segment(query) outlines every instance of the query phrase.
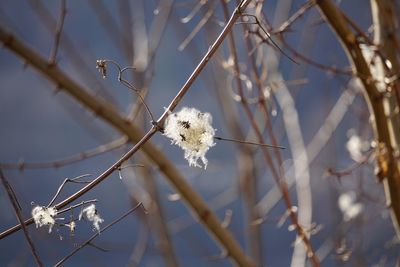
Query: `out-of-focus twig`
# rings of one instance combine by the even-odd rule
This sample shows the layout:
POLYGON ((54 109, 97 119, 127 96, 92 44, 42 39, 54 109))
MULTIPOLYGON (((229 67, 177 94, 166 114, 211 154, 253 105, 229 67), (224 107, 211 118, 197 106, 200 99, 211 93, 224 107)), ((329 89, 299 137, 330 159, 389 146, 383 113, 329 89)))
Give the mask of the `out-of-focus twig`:
POLYGON ((149 219, 150 225, 155 233, 157 238, 156 243, 157 247, 165 261, 166 267, 175 267, 179 266, 173 246, 169 232, 167 226, 165 222, 165 218, 162 207, 156 182, 154 177, 149 168, 143 168, 140 170, 143 175, 145 185, 148 192, 151 197, 150 207, 148 207, 149 215, 149 219))
POLYGON ((65 17, 67 12, 66 7, 66 0, 60 0, 60 9, 59 20, 58 20, 56 29, 55 34, 54 43, 49 60, 49 64, 52 65, 56 63, 56 59, 59 46, 63 28, 65 17))
MULTIPOLYGON (((254 266, 254 264, 243 252, 231 234, 222 227, 217 217, 207 206, 198 194, 187 184, 182 176, 163 154, 148 141, 162 126, 169 112, 173 111, 183 97, 209 61, 231 30, 242 11, 250 2, 250 0, 243 0, 234 10, 227 24, 213 44, 204 56, 163 114, 160 118, 146 134, 142 137, 141 131, 136 127, 123 118, 111 107, 102 100, 89 93, 57 68, 53 68, 49 69, 46 65, 44 60, 35 52, 2 27, 0 27, 0 41, 7 47, 28 61, 36 68, 48 77, 48 78, 61 84, 63 88, 68 88, 68 92, 76 99, 84 104, 89 108, 93 110, 112 125, 129 135, 132 140, 137 141, 136 145, 102 174, 86 186, 72 196, 59 203, 58 206, 64 206, 83 195, 109 176, 114 171, 137 151, 141 149, 157 164, 177 190, 196 213, 200 219, 222 246, 224 246, 232 260, 242 266, 254 266)), ((0 239, 20 229, 17 225, 0 234, 0 239)), ((28 224, 32 223, 32 219, 25 222, 28 224)))
MULTIPOLYGON (((77 73, 83 79, 88 80, 94 84, 95 84, 102 96, 108 99, 112 103, 116 103, 113 95, 109 94, 107 90, 99 80, 92 67, 88 65, 84 59, 84 55, 80 53, 79 49, 76 46, 72 40, 65 31, 62 37, 62 42, 59 44, 61 49, 62 47, 67 54, 68 58, 75 67, 80 69, 77 73)), ((57 27, 57 22, 50 12, 43 3, 42 0, 29 0, 28 3, 36 14, 47 31, 53 34, 54 28, 57 27)))
POLYGON ((110 38, 108 39, 113 42, 117 49, 121 51, 121 52, 128 61, 132 58, 132 51, 129 40, 130 39, 126 36, 130 36, 130 32, 126 33, 121 31, 116 22, 111 15, 109 10, 101 0, 97 1, 92 0, 88 1, 99 21, 106 31, 110 38))
POLYGON ((14 192, 11 186, 4 175, 2 170, 0 168, 0 179, 5 189, 10 200, 17 217, 18 220, 23 230, 24 235, 28 243, 35 260, 37 265, 40 267, 44 267, 42 260, 41 260, 34 244, 24 223, 24 220, 17 200, 14 192))
MULTIPOLYGON (((242 149, 238 158, 239 164, 241 191, 244 201, 244 208, 246 216, 247 232, 248 238, 247 240, 250 254, 259 266, 263 266, 261 233, 260 226, 251 224, 251 222, 258 216, 255 212, 255 207, 257 200, 257 177, 255 174, 255 165, 252 158, 251 151, 248 149, 242 149)), ((239 62, 235 39, 233 31, 229 35, 229 47, 230 55, 233 60, 233 73, 235 82, 241 99, 241 102, 244 106, 243 89, 242 82, 240 78, 241 71, 239 66, 239 62)), ((225 1, 221 0, 225 21, 227 21, 229 17, 228 8, 225 1)), ((260 140, 259 138, 259 143, 264 143, 260 140)), ((247 115, 247 109, 245 110, 247 115)))
POLYGON ((193 29, 190 33, 182 42, 178 47, 179 51, 183 51, 186 47, 201 29, 209 20, 212 16, 216 7, 216 1, 215 3, 209 6, 209 8, 205 14, 195 27, 193 29))
POLYGON ((17 169, 22 171, 26 169, 36 169, 49 168, 53 168, 57 169, 89 158, 94 157, 99 155, 119 148, 124 145, 128 142, 128 137, 122 137, 111 142, 110 143, 101 145, 93 149, 87 150, 74 155, 69 156, 65 158, 57 160, 45 162, 27 162, 21 161, 17 163, 0 163, 0 168, 7 169, 17 169))
MULTIPOLYGON (((354 75, 359 77, 364 87, 364 95, 370 112, 372 117, 372 122, 375 138, 377 139, 378 145, 376 152, 377 164, 377 177, 383 181, 388 203, 391 210, 393 224, 397 234, 400 238, 400 201, 398 200, 400 193, 400 164, 395 155, 399 150, 398 136, 394 133, 396 122, 391 120, 390 113, 395 111, 390 109, 384 109, 390 100, 386 99, 379 90, 376 83, 380 78, 371 73, 370 67, 366 61, 356 37, 347 22, 339 8, 330 0, 315 1, 321 13, 337 35, 352 65, 354 75)), ((380 18, 386 17, 384 9, 381 9, 380 18)), ((396 108, 398 108, 398 102, 396 108)))
POLYGON ((272 32, 274 34, 282 33, 288 31, 295 21, 302 17, 307 11, 313 7, 315 3, 314 2, 313 0, 310 0, 305 3, 290 17, 283 23, 281 25, 278 29, 272 32))
POLYGON ((241 144, 245 144, 258 146, 274 148, 283 149, 285 149, 285 147, 276 145, 266 144, 256 142, 248 141, 244 141, 235 139, 227 138, 216 136, 215 135, 214 139, 219 140, 225 141, 238 143, 241 144))

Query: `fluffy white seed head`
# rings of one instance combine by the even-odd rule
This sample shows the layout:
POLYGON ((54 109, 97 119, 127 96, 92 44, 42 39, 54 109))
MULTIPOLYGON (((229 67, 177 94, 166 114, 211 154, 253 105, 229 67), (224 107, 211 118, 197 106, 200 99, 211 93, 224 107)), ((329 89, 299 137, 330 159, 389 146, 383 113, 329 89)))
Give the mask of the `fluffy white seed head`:
POLYGON ((100 216, 98 213, 94 204, 91 204, 83 209, 79 215, 79 220, 81 220, 83 216, 89 221, 90 221, 94 224, 93 225, 97 231, 100 231, 100 223, 103 223, 104 221, 100 216))
POLYGON ((215 145, 214 140, 215 130, 212 126, 212 116, 208 113, 203 113, 196 109, 184 107, 178 112, 169 114, 165 122, 164 129, 164 135, 171 139, 172 143, 177 145, 183 149, 185 153, 185 157, 188 161, 190 166, 201 167, 198 163, 199 158, 203 163, 206 169, 208 161, 205 156, 205 155, 209 148, 215 145))
POLYGON ((31 213, 34 221, 36 225, 36 228, 41 227, 45 225, 49 225, 49 232, 50 234, 55 223, 55 217, 57 214, 57 210, 53 207, 35 206, 37 207, 34 207, 31 213))
POLYGON ((346 148, 348 151, 352 159, 357 162, 361 162, 364 158, 364 153, 368 150, 369 146, 368 142, 364 140, 358 135, 357 135, 353 129, 352 128, 349 132, 349 138, 346 144, 346 148))
POLYGON ((356 198, 355 192, 351 191, 342 194, 339 196, 338 203, 339 209, 342 211, 343 215, 344 221, 349 221, 354 218, 358 216, 362 211, 363 207, 362 203, 355 202, 356 198))

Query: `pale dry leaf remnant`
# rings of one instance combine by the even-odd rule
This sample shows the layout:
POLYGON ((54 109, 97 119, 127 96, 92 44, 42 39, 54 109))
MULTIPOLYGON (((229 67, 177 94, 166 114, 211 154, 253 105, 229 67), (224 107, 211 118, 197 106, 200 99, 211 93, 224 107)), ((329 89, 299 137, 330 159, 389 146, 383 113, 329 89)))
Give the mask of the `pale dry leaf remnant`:
POLYGON ((201 112, 194 108, 183 107, 179 112, 169 114, 165 122, 164 129, 164 135, 171 139, 172 144, 176 144, 183 149, 185 153, 184 156, 188 161, 190 166, 200 167, 202 166, 197 162, 200 158, 206 170, 208 162, 205 155, 209 148, 215 145, 214 140, 215 130, 212 126, 212 118, 211 114, 201 112))
POLYGON ((352 159, 357 162, 361 162, 364 158, 364 153, 368 150, 369 146, 369 143, 361 138, 361 137, 354 132, 354 130, 350 130, 349 133, 349 138, 346 144, 346 148, 348 151, 352 159))
POLYGON ((107 64, 106 60, 97 60, 96 63, 96 67, 102 75, 103 79, 105 79, 107 75, 107 64))
POLYGON ((31 213, 34 221, 36 225, 36 228, 41 227, 47 225, 49 226, 49 232, 50 234, 55 223, 55 216, 57 216, 57 210, 53 207, 35 206, 37 207, 34 207, 31 213))
POLYGON ((73 221, 72 221, 69 223, 64 225, 69 228, 71 234, 74 234, 76 227, 76 223, 73 221))
POLYGON ((94 228, 98 231, 100 231, 100 224, 104 222, 104 221, 100 216, 98 213, 94 204, 91 204, 83 209, 80 213, 79 216, 79 220, 81 220, 83 216, 84 217, 89 221, 93 223, 94 228))
POLYGON ((353 191, 349 191, 340 195, 338 199, 338 204, 339 208, 343 214, 344 221, 349 221, 354 218, 358 216, 362 211, 363 207, 362 203, 355 202, 356 198, 356 196, 354 192, 353 191))

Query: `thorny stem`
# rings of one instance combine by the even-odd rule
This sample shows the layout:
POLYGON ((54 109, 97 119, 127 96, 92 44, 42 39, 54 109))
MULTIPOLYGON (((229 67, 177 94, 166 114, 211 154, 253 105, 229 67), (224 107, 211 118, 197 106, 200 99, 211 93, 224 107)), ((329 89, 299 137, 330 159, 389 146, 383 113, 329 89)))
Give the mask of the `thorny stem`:
POLYGON ((35 259, 36 263, 39 267, 43 267, 44 266, 40 258, 33 242, 29 235, 29 233, 25 224, 24 225, 24 220, 17 200, 13 190, 11 186, 8 182, 1 169, 0 170, 0 178, 3 185, 6 191, 11 202, 15 212, 18 220, 20 224, 19 224, 22 228, 26 239, 30 247, 32 253, 35 259))

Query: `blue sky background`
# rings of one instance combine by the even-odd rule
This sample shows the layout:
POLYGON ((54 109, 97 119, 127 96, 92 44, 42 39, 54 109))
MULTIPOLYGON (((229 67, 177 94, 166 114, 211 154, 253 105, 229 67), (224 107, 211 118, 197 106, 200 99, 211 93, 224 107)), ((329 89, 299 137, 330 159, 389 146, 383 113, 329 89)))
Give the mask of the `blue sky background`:
MULTIPOLYGON (((313 247, 318 249, 325 243, 334 243, 344 235, 349 250, 353 252, 349 261, 343 261, 334 247, 323 261, 323 266, 394 266, 398 252, 398 245, 390 246, 394 231, 383 202, 384 198, 382 187, 375 179, 372 166, 366 166, 340 181, 324 175, 326 168, 343 169, 353 163, 345 148, 347 130, 355 128, 367 137, 371 135, 369 127, 360 119, 359 112, 367 109, 360 95, 325 148, 311 165, 311 183, 313 195, 313 220, 324 228, 312 238, 313 247), (343 222, 337 203, 338 194, 361 187, 379 200, 375 203, 362 198, 365 210, 355 221, 343 222)), ((55 86, 40 74, 7 49, 1 48, 0 56, 0 163, 47 161, 66 157, 117 139, 120 134, 89 112, 63 92, 55 93, 55 86)), ((95 68, 96 59, 111 58, 124 66, 131 65, 132 60, 126 57, 105 30, 88 1, 69 0, 61 43, 65 42, 64 35, 68 36, 93 75, 86 75, 81 66, 75 64, 66 51, 65 46, 61 45, 58 55, 59 66, 76 81, 115 104, 122 113, 127 114, 136 96, 116 81, 116 71, 110 68, 108 78, 103 80, 95 68), (98 90, 103 86, 110 98, 98 90)), ((185 81, 222 28, 218 23, 223 19, 221 8, 218 2, 214 16, 183 52, 178 47, 200 19, 203 10, 185 25, 179 20, 188 14, 195 1, 176 1, 155 59, 154 73, 147 102, 155 117, 159 117, 185 81)), ((284 78, 290 80, 307 78, 308 84, 290 88, 296 102, 305 144, 309 143, 349 80, 346 76, 333 76, 302 62, 298 66, 282 56, 280 70, 284 78)), ((168 229, 173 233, 172 240, 179 263, 183 266, 232 266, 228 260, 209 261, 209 257, 219 254, 219 248, 181 201, 170 202, 167 197, 174 191, 160 174, 154 172, 168 229), (182 221, 189 225, 177 232, 178 221, 182 221)), ((27 219, 33 204, 46 205, 63 180, 85 174, 98 175, 119 158, 131 145, 127 147, 57 169, 23 170, 4 170, 5 174, 13 187, 22 207, 23 213, 27 219)), ((238 191, 237 162, 234 144, 220 142, 207 153, 209 164, 207 170, 189 167, 183 156, 182 151, 161 135, 157 135, 151 140, 177 165, 189 182, 212 207, 216 196, 227 190, 238 191)), ((63 266, 126 266, 144 228, 137 214, 133 214, 100 236, 94 243, 111 251, 102 252, 92 247, 85 247, 63 266)), ((344 67, 348 64, 341 47, 328 27, 322 22, 315 8, 293 26, 293 31, 284 35, 292 46, 309 52, 310 57, 325 64, 344 67), (314 40, 305 47, 297 47, 306 31, 315 31, 314 40)), ((48 57, 53 44, 53 34, 46 30, 28 1, 0 1, 0 25, 7 28, 43 56, 48 57)), ((130 194, 140 199, 145 196, 140 178, 130 168, 122 171, 123 180, 115 173, 80 200, 98 198, 97 207, 106 224, 130 208, 130 194)), ((286 211, 281 201, 268 215, 271 221, 262 225, 263 255, 265 266, 289 266, 296 233, 288 231, 289 222, 278 228, 275 220, 286 211)), ((81 223, 73 237, 63 228, 56 229, 49 235, 46 229, 28 228, 46 266, 52 265, 92 234, 90 223, 81 223)), ((219 64, 214 57, 177 108, 190 105, 213 115, 213 125, 220 136, 231 137, 215 97, 213 64, 219 64)), ((34 262, 21 231, 0 241, 0 266, 33 266, 34 262)), ((216 212, 222 220, 227 209, 233 209, 233 219, 229 228, 242 246, 246 246, 243 204, 237 192, 235 197, 216 212)), ((340 3, 342 9, 366 30, 370 25, 369 2, 364 0, 347 0, 340 3)), ((5 190, 0 189, 0 232, 17 223, 5 190)), ((163 266, 163 261, 151 236, 140 266, 163 266)), ((103 1, 124 36, 130 39, 129 25, 124 25, 119 14, 120 1, 103 1)), ((262 167, 258 176, 259 200, 275 184, 267 168, 262 167)), ((274 130, 283 146, 288 146, 279 108, 278 116, 274 118, 274 130)), ((143 1, 146 26, 151 24, 158 1, 143 1)), ((54 17, 58 16, 59 1, 42 1, 54 17)), ((268 1, 264 6, 266 17, 272 20, 276 5, 275 1, 268 1)), ((250 127, 241 106, 234 104, 244 127, 250 127)), ((69 185, 60 197, 64 198, 77 190, 80 185, 69 185)), ((290 150, 286 149, 282 154, 287 165, 291 162, 290 150)), ((291 13, 298 9, 302 3, 295 1, 291 13)), ((133 15, 138 1, 130 1, 133 15)), ((242 31, 236 25, 235 32, 237 40, 242 31)), ((240 57, 244 55, 244 45, 239 45, 240 57)), ((259 166, 266 164, 258 154, 259 166)), ((226 56, 227 46, 221 48, 222 54, 226 56)), ((291 188, 291 194, 295 201, 295 191, 291 188)), ((226 89, 226 97, 230 102, 230 96, 226 89)), ((228 5, 233 10, 233 2, 228 5)))

